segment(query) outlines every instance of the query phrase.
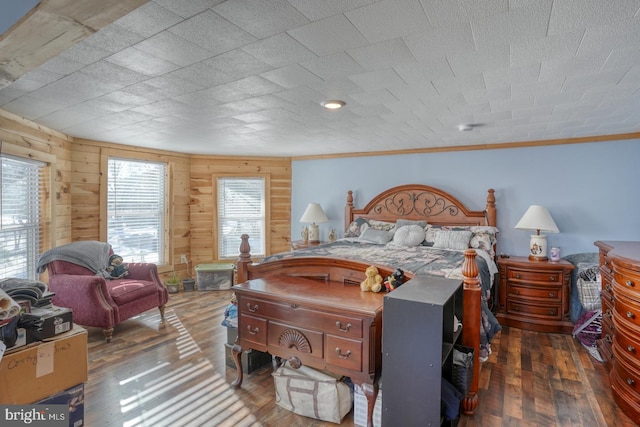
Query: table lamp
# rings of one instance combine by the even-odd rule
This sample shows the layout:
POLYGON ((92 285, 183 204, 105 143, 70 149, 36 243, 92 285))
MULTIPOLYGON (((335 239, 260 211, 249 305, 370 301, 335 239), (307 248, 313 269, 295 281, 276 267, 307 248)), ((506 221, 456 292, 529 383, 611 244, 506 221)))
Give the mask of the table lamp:
POLYGON ((309 243, 319 243, 319 229, 317 223, 323 223, 328 221, 328 218, 318 203, 310 203, 300 219, 300 222, 307 223, 311 223, 309 226, 309 243))
POLYGON ((529 260, 534 261, 543 261, 547 260, 547 240, 545 235, 541 235, 539 231, 545 231, 551 233, 558 233, 559 230, 547 209, 539 205, 531 205, 516 225, 515 229, 536 230, 536 234, 531 235, 530 244, 529 260))

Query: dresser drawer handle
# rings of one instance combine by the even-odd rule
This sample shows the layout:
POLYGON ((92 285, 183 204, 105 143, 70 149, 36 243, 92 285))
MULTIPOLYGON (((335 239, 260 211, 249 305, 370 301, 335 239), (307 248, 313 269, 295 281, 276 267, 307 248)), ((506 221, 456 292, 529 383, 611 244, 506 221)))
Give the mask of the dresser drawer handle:
POLYGON ((518 273, 516 273, 515 276, 516 279, 520 279, 520 274, 518 273))
POLYGON ((518 306, 515 306, 514 309, 514 311, 519 312, 520 310, 518 306))
POLYGON ((349 356, 353 353, 349 350, 347 350, 347 352, 343 354, 342 352, 341 354, 341 349, 338 347, 336 347, 336 353, 340 358, 345 359, 349 358, 349 356))
POLYGON ((554 276, 550 276, 549 279, 549 281, 554 282, 556 281, 556 277, 554 276))
POLYGON ((256 328, 252 330, 250 325, 247 325, 247 329, 249 334, 253 335, 257 335, 260 331, 259 332, 259 327, 256 327, 256 328))
POLYGON ((251 312, 255 313, 258 309, 258 304, 257 304, 252 307, 250 303, 247 303, 247 309, 251 312))
POLYGON ((605 287, 605 288, 608 292, 612 292, 612 288, 610 284, 607 284, 605 287))
POLYGON ((634 282, 630 280, 626 280, 626 282, 625 283, 627 287, 634 287, 634 282))
POLYGON ((629 386, 633 386, 635 385, 635 381, 631 378, 627 378, 627 381, 626 381, 629 386))
POLYGON ((555 298, 556 296, 557 295, 553 292, 549 292, 548 296, 551 298, 555 298))
POLYGON ((605 341, 610 344, 612 343, 612 339, 610 335, 608 333, 605 337, 605 341))
POLYGON ((610 309, 607 309, 605 313, 605 317, 610 318, 612 318, 612 313, 610 309))
POLYGON ((350 323, 347 323, 346 327, 344 328, 343 329, 342 324, 340 321, 336 321, 336 325, 339 331, 342 332, 348 332, 352 326, 350 323))
POLYGON ((635 314, 629 311, 628 310, 626 314, 627 318, 634 319, 636 317, 635 314))
POLYGON ((631 345, 629 345, 628 344, 627 349, 630 353, 634 353, 635 351, 635 347, 631 345))
POLYGON ((520 294, 519 290, 515 290, 514 293, 515 295, 519 295, 520 294))
POLYGON ((555 315, 555 310, 551 309, 549 309, 548 312, 549 315, 555 315))

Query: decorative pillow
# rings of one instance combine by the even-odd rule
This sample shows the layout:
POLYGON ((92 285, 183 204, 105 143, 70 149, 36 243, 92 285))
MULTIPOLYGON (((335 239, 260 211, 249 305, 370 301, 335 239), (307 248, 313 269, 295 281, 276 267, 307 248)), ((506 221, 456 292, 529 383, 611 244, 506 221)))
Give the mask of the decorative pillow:
POLYGON ((498 228, 491 226, 471 226, 469 228, 473 235, 470 242, 470 247, 472 248, 485 250, 487 252, 493 257, 495 256, 495 252, 494 248, 497 241, 496 235, 498 232, 498 228))
POLYGON ((381 230, 390 231, 395 228, 395 223, 368 219, 360 217, 356 217, 351 223, 348 228, 345 232, 344 237, 359 237, 364 230, 369 227, 374 229, 381 230))
POLYGON ((464 250, 469 248, 469 243, 472 236, 472 232, 468 230, 464 231, 440 230, 437 234, 433 247, 436 248, 460 250, 464 250))
POLYGON ((466 226, 448 226, 428 224, 425 228, 425 239, 422 243, 423 246, 433 246, 435 242, 438 232, 442 230, 459 231, 468 231, 470 227, 466 226))
POLYGON ((383 230, 379 230, 369 227, 364 229, 360 235, 358 239, 361 241, 363 241, 380 244, 385 244, 392 240, 394 233, 390 231, 383 230))
POLYGON ((396 229, 398 229, 404 226, 411 225, 418 225, 423 228, 427 227, 427 222, 425 221, 410 220, 402 219, 398 219, 396 222, 396 229))
POLYGON ((418 225, 407 225, 397 229, 393 236, 393 242, 399 245, 404 246, 418 246, 424 241, 425 237, 425 233, 424 228, 418 225))

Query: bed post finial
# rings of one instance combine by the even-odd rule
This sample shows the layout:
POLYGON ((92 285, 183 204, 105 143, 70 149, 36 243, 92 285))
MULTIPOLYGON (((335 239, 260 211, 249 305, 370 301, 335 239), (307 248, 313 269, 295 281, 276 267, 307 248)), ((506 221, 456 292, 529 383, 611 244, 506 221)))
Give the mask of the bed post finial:
POLYGON ((353 202, 353 192, 352 190, 348 190, 347 195, 347 199, 345 208, 344 223, 345 221, 344 230, 347 230, 352 220, 352 211, 354 207, 353 202))
POLYGON ((496 227, 497 225, 497 217, 495 201, 495 190, 491 188, 488 191, 486 202, 486 209, 485 209, 487 220, 488 225, 496 227))
POLYGON ((240 254, 236 264, 237 266, 237 277, 238 283, 244 283, 248 278, 248 265, 252 263, 250 252, 249 235, 247 234, 242 234, 241 237, 240 254))
POLYGON ((479 275, 479 269, 475 259, 477 255, 475 249, 467 249, 464 253, 465 259, 462 269, 464 288, 463 311, 465 319, 473 319, 472 324, 467 324, 462 332, 462 344, 474 349, 473 364, 473 378, 467 394, 462 401, 462 412, 466 415, 472 415, 478 407, 478 397, 477 393, 478 389, 479 362, 480 334, 479 334, 481 318, 481 291, 479 275))

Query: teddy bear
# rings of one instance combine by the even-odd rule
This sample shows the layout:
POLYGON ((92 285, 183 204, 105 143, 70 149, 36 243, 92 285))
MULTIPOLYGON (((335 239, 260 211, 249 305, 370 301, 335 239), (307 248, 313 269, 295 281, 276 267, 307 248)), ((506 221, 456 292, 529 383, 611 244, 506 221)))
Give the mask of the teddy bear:
POLYGON ((404 274, 403 270, 398 268, 389 276, 385 279, 384 284, 386 292, 390 292, 401 285, 404 281, 404 274))
POLYGON ((370 266, 366 268, 365 273, 366 277, 365 280, 361 282, 360 286, 362 291, 378 292, 382 289, 383 279, 378 270, 375 266, 370 266))
POLYGON ((112 279, 119 279, 125 277, 129 274, 128 267, 123 262, 123 258, 116 254, 112 254, 109 259, 109 266, 107 270, 110 274, 112 279))

